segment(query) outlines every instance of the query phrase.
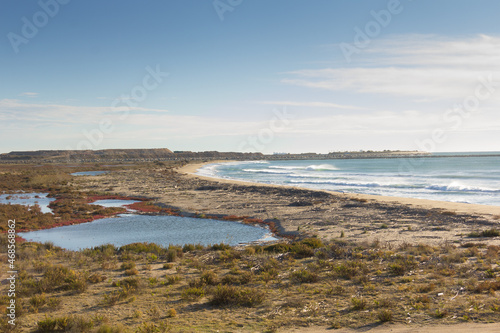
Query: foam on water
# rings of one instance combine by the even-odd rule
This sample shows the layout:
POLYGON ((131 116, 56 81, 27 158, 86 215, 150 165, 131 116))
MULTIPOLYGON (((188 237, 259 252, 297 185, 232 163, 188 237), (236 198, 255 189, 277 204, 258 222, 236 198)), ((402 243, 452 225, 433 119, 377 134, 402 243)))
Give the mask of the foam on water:
POLYGON ((309 160, 293 161, 241 162, 235 162, 231 164, 225 164, 207 165, 198 172, 213 177, 286 185, 291 185, 316 189, 323 189, 344 192, 349 192, 418 198, 447 201, 474 203, 492 205, 500 205, 500 157, 478 155, 474 157, 456 157, 420 158, 412 168, 411 172, 402 172, 406 159, 333 160, 321 162, 309 160))

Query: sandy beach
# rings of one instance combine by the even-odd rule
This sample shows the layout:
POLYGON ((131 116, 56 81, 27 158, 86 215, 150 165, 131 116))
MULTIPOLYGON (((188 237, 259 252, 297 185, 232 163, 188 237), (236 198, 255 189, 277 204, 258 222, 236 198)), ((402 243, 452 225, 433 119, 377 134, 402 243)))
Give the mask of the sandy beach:
POLYGON ((205 177, 194 174, 198 169, 207 163, 191 163, 176 169, 159 167, 154 169, 132 170, 125 170, 102 175, 87 183, 88 189, 98 190, 102 191, 109 188, 115 192, 123 195, 148 197, 165 206, 192 213, 236 215, 264 219, 274 219, 282 235, 290 235, 317 236, 326 240, 342 237, 347 240, 372 242, 379 241, 398 244, 403 242, 414 243, 440 244, 444 242, 460 243, 479 242, 500 245, 498 238, 472 238, 467 236, 469 233, 498 227, 500 223, 500 207, 425 200, 311 190, 296 187, 272 185, 205 177))

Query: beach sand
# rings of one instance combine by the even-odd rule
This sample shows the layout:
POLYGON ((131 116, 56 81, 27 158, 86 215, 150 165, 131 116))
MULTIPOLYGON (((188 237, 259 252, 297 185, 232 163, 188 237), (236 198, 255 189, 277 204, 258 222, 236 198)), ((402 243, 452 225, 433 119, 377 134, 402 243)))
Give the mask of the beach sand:
POLYGON ((500 238, 473 238, 466 236, 472 232, 498 228, 500 224, 500 207, 425 200, 312 190, 288 186, 282 186, 212 178, 195 175, 196 170, 207 163, 192 163, 176 169, 159 167, 118 171, 99 176, 87 183, 87 188, 100 191, 111 190, 122 195, 137 196, 146 196, 165 206, 192 213, 235 215, 264 219, 274 219, 282 235, 316 236, 327 240, 341 237, 346 240, 371 242, 376 241, 398 244, 404 242, 413 243, 439 244, 450 242, 457 244, 471 242, 500 245, 500 238))

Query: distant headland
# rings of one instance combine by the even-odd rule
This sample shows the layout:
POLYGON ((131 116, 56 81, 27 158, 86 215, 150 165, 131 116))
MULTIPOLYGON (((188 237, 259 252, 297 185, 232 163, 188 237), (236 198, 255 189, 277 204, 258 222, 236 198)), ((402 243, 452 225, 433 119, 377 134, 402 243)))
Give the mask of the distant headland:
POLYGON ((338 159, 393 158, 422 157, 431 156, 430 153, 419 151, 400 151, 396 150, 372 151, 355 151, 333 152, 327 154, 311 153, 284 153, 266 154, 255 152, 250 153, 236 152, 229 152, 207 151, 200 152, 184 151, 172 151, 166 148, 158 149, 116 149, 94 150, 50 150, 28 151, 15 151, 8 153, 0 154, 0 163, 52 163, 79 162, 83 163, 94 162, 140 162, 163 161, 199 161, 222 160, 315 160, 338 159))

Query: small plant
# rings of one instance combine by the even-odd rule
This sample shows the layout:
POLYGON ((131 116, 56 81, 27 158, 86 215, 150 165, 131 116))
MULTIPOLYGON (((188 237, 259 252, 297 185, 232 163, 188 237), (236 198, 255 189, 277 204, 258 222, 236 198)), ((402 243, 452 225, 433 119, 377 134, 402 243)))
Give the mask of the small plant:
POLYGON ((106 276, 98 273, 94 273, 88 277, 88 282, 94 284, 102 282, 106 280, 106 276))
POLYGON ((125 275, 130 276, 137 275, 139 273, 137 269, 135 268, 131 268, 133 269, 128 269, 125 271, 125 275))
POLYGON ((204 292, 203 288, 195 287, 191 287, 183 290, 181 296, 183 299, 190 300, 195 300, 200 298, 204 296, 204 292))
POLYGON ((393 317, 393 315, 391 311, 386 309, 383 310, 377 313, 377 318, 378 318, 380 322, 385 323, 383 322, 388 322, 392 321, 393 317))
POLYGON ((174 266, 173 264, 169 263, 165 263, 163 266, 163 268, 168 270, 169 269, 173 268, 174 266))
POLYGON ((264 293, 258 290, 254 290, 250 289, 233 287, 234 286, 222 285, 218 285, 213 292, 210 298, 210 302, 212 305, 221 307, 240 306, 252 307, 262 303, 264 299, 264 293))
POLYGON ((182 278, 178 275, 169 275, 171 276, 166 276, 166 279, 165 284, 170 285, 172 285, 178 283, 181 279, 182 278))
POLYGON ((292 273, 291 277, 292 281, 296 282, 297 283, 313 283, 318 281, 318 275, 315 273, 310 272, 306 270, 300 270, 292 273))
POLYGON ((56 328, 57 324, 57 321, 54 319, 45 317, 45 319, 37 322, 38 331, 43 333, 48 332, 54 332, 56 328))
POLYGON ((45 305, 47 301, 45 295, 43 294, 41 295, 35 295, 30 298, 29 303, 34 313, 38 313, 39 309, 44 305, 45 305))
POLYGON ((177 316, 177 314, 176 310, 172 308, 173 309, 169 309, 167 312, 167 317, 172 318, 177 316))
POLYGON ((213 271, 207 271, 203 273, 200 278, 200 282, 205 285, 217 285, 218 283, 218 279, 217 274, 213 271))
POLYGON ((352 299, 351 297, 351 302, 354 310, 362 310, 366 308, 367 303, 365 299, 363 298, 357 298, 353 297, 352 299))
POLYGON ((121 264, 120 268, 123 270, 129 270, 135 268, 136 266, 135 262, 125 262, 121 264))
POLYGON ((434 314, 436 318, 443 318, 447 316, 448 314, 448 312, 446 310, 436 309, 435 314, 434 314))

